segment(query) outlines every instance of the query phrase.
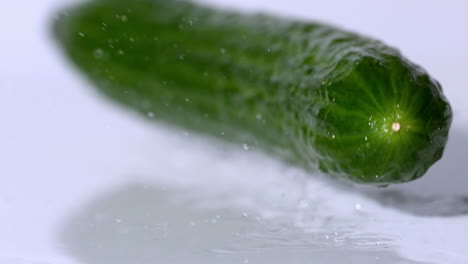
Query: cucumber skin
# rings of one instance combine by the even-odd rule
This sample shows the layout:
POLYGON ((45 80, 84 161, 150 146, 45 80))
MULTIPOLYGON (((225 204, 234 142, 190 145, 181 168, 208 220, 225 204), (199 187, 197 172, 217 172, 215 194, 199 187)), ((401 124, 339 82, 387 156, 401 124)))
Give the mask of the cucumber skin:
POLYGON ((73 62, 94 82, 101 93, 149 117, 185 127, 272 152, 291 162, 313 171, 318 169, 335 177, 363 184, 380 185, 405 182, 421 177, 431 165, 442 157, 452 119, 452 112, 439 84, 420 67, 408 61, 398 51, 378 41, 323 24, 288 20, 260 14, 248 15, 213 9, 181 1, 147 0, 103 0, 90 2, 71 8, 54 22, 55 36, 73 62), (396 122, 401 127, 397 132, 391 128, 396 122))

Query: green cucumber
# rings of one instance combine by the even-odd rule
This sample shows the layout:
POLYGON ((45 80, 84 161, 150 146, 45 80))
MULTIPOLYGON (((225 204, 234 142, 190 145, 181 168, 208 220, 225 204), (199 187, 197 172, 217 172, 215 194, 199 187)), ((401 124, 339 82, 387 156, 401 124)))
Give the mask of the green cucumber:
POLYGON ((217 10, 187 2, 170 0, 101 0, 86 3, 72 8, 55 20, 54 31, 56 37, 72 61, 84 72, 103 94, 149 117, 231 140, 250 147, 257 147, 276 154, 309 170, 320 170, 330 175, 359 183, 377 185, 406 182, 421 177, 432 164, 441 158, 447 139, 452 117, 451 107, 444 96, 440 85, 421 68, 404 58, 399 51, 375 40, 323 24, 289 20, 261 14, 241 14, 225 10, 217 10))

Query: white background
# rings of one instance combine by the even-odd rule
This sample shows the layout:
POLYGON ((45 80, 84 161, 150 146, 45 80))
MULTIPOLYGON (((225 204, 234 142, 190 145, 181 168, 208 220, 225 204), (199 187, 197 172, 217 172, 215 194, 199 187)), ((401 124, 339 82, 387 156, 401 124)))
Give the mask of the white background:
POLYGON ((420 202, 423 212, 416 210, 419 204, 396 203, 383 208, 381 190, 348 191, 315 179, 303 180, 303 173, 255 151, 248 151, 160 125, 149 124, 95 95, 91 86, 64 59, 48 33, 55 10, 68 1, 53 0, 5 1, 1 4, 0 27, 0 264, 73 263, 142 263, 246 263, 307 263, 311 258, 321 263, 337 263, 353 260, 365 263, 468 263, 468 220, 458 196, 468 195, 467 141, 468 131, 468 89, 468 1, 451 1, 396 0, 390 1, 321 1, 211 0, 206 2, 248 10, 267 11, 286 16, 325 21, 378 38, 399 49, 413 61, 421 65, 440 81, 455 113, 452 132, 446 155, 422 180, 390 189, 412 197, 422 194, 430 200, 420 202), (155 238, 147 240, 142 226, 148 226, 155 238), (177 206, 168 206, 165 201, 174 200, 177 206), (157 209, 158 216, 146 213, 157 209), (165 250, 153 254, 159 246, 165 250))

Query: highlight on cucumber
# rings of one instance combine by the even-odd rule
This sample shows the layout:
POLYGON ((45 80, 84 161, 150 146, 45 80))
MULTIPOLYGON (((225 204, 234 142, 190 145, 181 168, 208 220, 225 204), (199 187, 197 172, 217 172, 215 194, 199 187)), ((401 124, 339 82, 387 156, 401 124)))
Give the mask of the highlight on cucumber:
POLYGON ((379 186, 410 181, 419 178, 443 155, 452 119, 452 111, 440 85, 424 69, 405 58, 399 51, 377 40, 322 23, 296 20, 267 14, 247 14, 184 1, 162 0, 95 0, 81 3, 67 9, 53 23, 53 34, 66 55, 103 95, 149 118, 266 151, 298 166, 352 182, 379 186))

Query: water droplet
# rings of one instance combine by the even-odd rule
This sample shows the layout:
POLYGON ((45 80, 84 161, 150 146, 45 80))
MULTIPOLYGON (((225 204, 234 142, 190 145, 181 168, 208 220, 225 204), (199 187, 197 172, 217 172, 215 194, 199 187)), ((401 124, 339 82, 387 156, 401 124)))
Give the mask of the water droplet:
POLYGON ((124 53, 124 51, 122 50, 118 50, 118 54, 121 55, 125 54, 124 53))
POLYGON ((324 235, 324 237, 327 241, 329 238, 329 236, 328 235, 324 235))
POLYGON ((104 57, 104 51, 101 49, 99 48, 95 50, 93 54, 94 57, 98 59, 100 59, 104 57))
POLYGON ((132 37, 130 37, 129 40, 131 42, 135 42, 134 38, 132 37))
POLYGON ((225 54, 226 50, 223 48, 221 48, 220 51, 222 54, 225 54))
POLYGON ((256 119, 258 120, 262 120, 262 114, 258 113, 256 115, 256 119))
POLYGON ((332 136, 332 139, 334 139, 336 138, 335 134, 332 134, 331 138, 332 136))
POLYGON ((224 135, 225 134, 224 131, 219 132, 222 134, 220 135, 224 135))
POLYGON ((243 144, 244 151, 245 150, 249 150, 250 148, 248 144, 243 144))
POLYGON ((269 47, 267 50, 268 53, 271 53, 271 51, 269 47))
POLYGON ((366 136, 364 137, 365 141, 368 141, 368 137, 366 136))
POLYGON ((356 203, 354 207, 355 207, 355 209, 359 211, 362 210, 362 205, 360 203, 356 203))
POLYGON ((79 32, 78 35, 82 37, 85 37, 85 34, 81 32, 79 32))
POLYGON ((248 214, 247 213, 243 213, 242 216, 243 218, 247 218, 248 216, 248 214))
POLYGON ((189 102, 189 98, 185 98, 185 102, 189 102))
POLYGON ((120 18, 122 22, 126 22, 128 19, 126 15, 122 15, 120 18))
POLYGON ((154 118, 155 116, 156 115, 152 112, 148 112, 147 115, 149 118, 154 118))
POLYGON ((113 220, 117 223, 122 223, 122 220, 117 218, 118 219, 113 220))
POLYGON ((177 57, 179 57, 179 61, 180 59, 181 61, 184 60, 184 54, 181 54, 177 57))

